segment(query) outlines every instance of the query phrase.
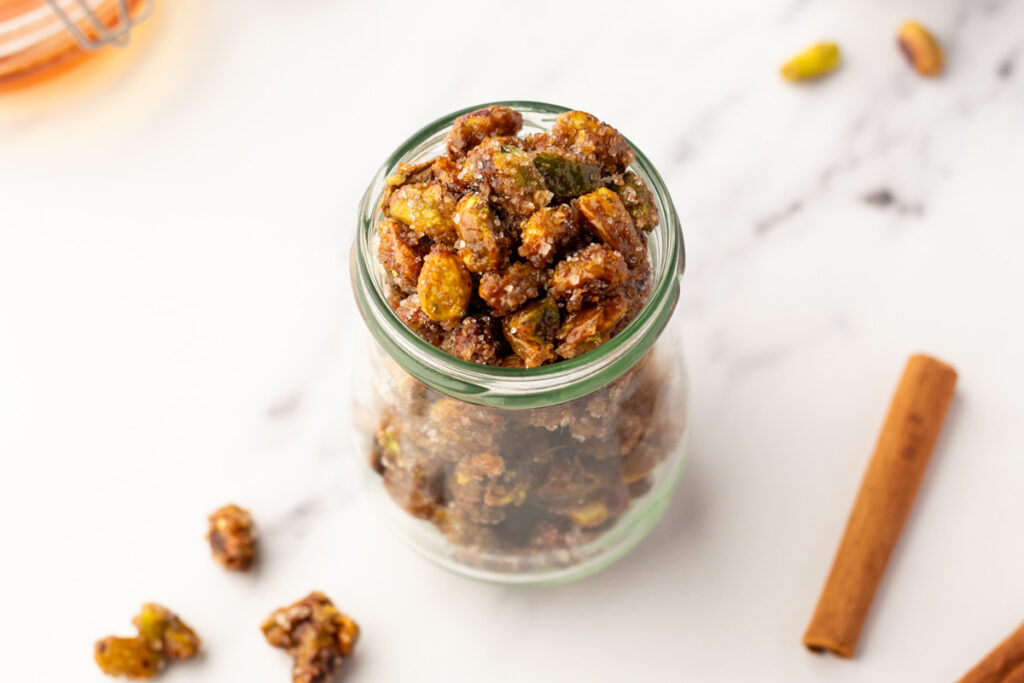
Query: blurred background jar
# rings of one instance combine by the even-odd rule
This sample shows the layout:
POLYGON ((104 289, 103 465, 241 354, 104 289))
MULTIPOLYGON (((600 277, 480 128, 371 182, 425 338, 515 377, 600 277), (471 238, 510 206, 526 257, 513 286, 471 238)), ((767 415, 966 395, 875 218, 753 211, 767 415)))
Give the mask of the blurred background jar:
POLYGON ((134 27, 147 18, 152 11, 152 0, 0 0, 0 87, 18 84, 57 72, 60 67, 73 64, 108 46, 123 46, 129 42, 134 27))
MULTIPOLYGON (((401 538, 432 561, 463 575, 503 583, 534 584, 570 581, 601 569, 627 553, 654 527, 666 508, 682 470, 686 448, 687 388, 678 317, 674 315, 685 258, 679 221, 663 179, 639 149, 632 168, 653 191, 662 221, 648 237, 654 283, 650 298, 638 316, 623 331, 598 348, 579 357, 532 369, 501 368, 463 361, 423 341, 400 321, 387 302, 382 271, 376 260, 375 237, 385 179, 401 164, 444 154, 444 138, 454 119, 474 107, 445 116, 415 134, 395 151, 376 175, 363 198, 350 262, 354 291, 365 325, 363 356, 352 359, 356 447, 374 504, 401 538)), ((533 102, 503 102, 522 113, 525 133, 548 130, 563 107, 533 102)))

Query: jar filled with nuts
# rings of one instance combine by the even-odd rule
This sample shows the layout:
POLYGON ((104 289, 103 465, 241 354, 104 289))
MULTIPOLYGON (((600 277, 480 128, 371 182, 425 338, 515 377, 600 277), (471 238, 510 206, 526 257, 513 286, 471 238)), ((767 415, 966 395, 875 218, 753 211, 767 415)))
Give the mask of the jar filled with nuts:
POLYGON ((682 234, 668 190, 649 160, 613 127, 587 113, 538 102, 502 102, 455 112, 426 126, 400 146, 377 173, 361 202, 351 264, 354 291, 367 333, 352 364, 356 447, 373 498, 398 535, 426 557, 463 575, 502 583, 533 584, 567 581, 592 573, 624 555, 652 529, 664 511, 683 467, 686 444, 687 388, 676 307, 684 261, 682 234))

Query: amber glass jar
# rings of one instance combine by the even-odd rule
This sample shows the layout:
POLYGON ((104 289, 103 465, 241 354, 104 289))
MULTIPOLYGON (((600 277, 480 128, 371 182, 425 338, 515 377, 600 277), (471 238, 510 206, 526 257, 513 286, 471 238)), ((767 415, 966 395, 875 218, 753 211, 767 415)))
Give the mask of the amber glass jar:
MULTIPOLYGON (((684 248, 677 214, 661 177, 639 149, 631 167, 653 191, 662 221, 648 238, 655 283, 650 298, 638 316, 612 340, 582 356, 533 369, 493 367, 464 361, 428 344, 403 325, 386 301, 383 273, 375 257, 375 227, 386 179, 399 164, 444 154, 444 136, 457 116, 479 107, 471 107, 438 119, 412 136, 393 153, 373 179, 361 202, 350 264, 354 291, 367 331, 352 362, 355 448, 374 503, 404 541, 434 562, 466 576, 504 583, 529 584, 567 581, 592 573, 624 555, 652 529, 663 513, 682 470, 686 448, 687 387, 676 308, 684 262, 684 248)), ((534 102, 501 102, 523 113, 525 133, 547 130, 563 107, 534 102)))

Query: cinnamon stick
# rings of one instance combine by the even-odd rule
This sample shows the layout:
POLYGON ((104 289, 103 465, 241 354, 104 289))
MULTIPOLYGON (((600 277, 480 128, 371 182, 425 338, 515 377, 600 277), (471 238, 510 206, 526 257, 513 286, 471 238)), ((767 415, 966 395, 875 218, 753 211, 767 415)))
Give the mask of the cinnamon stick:
POLYGON ((1002 683, 1024 683, 1024 664, 1023 664, 1013 669, 1003 680, 1002 683))
POLYGON ((803 639, 804 645, 814 652, 830 651, 844 657, 852 657, 874 596, 916 496, 953 394, 957 373, 951 366, 925 355, 914 355, 908 361, 892 402, 817 607, 803 639))
POLYGON ((973 669, 960 679, 959 683, 1024 683, 1024 623, 1018 629, 992 651, 973 669))

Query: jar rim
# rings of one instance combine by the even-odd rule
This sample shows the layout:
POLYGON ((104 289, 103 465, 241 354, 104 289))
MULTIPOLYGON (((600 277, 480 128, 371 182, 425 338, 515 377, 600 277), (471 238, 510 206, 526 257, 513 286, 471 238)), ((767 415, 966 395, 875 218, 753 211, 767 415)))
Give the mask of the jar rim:
POLYGON ((402 163, 425 157, 438 135, 447 131, 457 117, 480 108, 495 105, 506 105, 523 114, 525 124, 529 115, 553 117, 570 109, 562 106, 536 101, 515 100, 491 102, 464 108, 430 122, 403 142, 380 167, 360 201, 357 219, 357 235, 351 250, 351 274, 356 303, 375 341, 396 362, 417 379, 444 394, 470 402, 502 408, 521 409, 553 405, 590 394, 625 373, 649 351, 665 327, 674 310, 685 263, 685 252, 681 228, 669 191, 657 170, 643 152, 627 139, 637 158, 629 168, 640 175, 650 188, 659 207, 660 221, 650 236, 654 280, 651 295, 633 321, 609 341, 578 357, 534 368, 509 368, 480 364, 458 358, 426 342, 405 325, 387 303, 372 244, 386 178, 402 163))

